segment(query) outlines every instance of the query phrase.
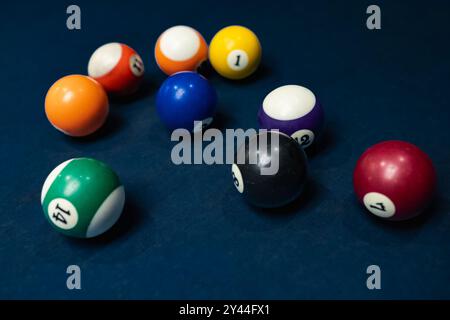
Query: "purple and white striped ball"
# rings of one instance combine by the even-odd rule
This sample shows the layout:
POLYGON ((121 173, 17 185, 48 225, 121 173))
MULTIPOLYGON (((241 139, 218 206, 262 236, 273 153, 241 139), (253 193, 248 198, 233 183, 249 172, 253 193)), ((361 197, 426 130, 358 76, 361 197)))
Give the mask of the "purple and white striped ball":
POLYGON ((260 128, 269 130, 276 129, 292 137, 304 148, 309 147, 317 138, 321 134, 324 124, 324 114, 323 109, 312 91, 304 87, 296 85, 286 85, 277 88, 269 93, 265 98, 258 113, 258 119, 260 128))

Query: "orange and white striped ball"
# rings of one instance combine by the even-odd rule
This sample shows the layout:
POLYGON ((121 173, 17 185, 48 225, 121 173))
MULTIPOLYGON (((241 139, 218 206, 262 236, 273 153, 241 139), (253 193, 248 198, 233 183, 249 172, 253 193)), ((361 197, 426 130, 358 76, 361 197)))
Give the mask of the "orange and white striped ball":
POLYGON ((134 93, 138 89, 144 74, 144 65, 141 58, 134 49, 124 44, 114 42, 105 44, 95 50, 90 59, 88 65, 88 74, 102 85, 107 92, 116 95, 125 95, 134 93))
POLYGON ((202 35, 196 30, 188 26, 179 25, 170 28, 163 32, 158 39, 155 46, 155 57, 157 64, 162 71, 168 75, 183 71, 196 71, 205 60, 206 62, 208 55, 208 46, 202 35))

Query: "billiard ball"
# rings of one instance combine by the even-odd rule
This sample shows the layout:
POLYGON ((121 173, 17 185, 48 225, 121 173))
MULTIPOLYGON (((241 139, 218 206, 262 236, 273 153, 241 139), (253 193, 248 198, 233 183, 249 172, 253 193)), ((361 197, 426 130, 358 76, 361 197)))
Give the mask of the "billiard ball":
POLYGON ((108 93, 115 95, 124 95, 131 94, 137 91, 144 75, 144 65, 142 60, 135 50, 124 44, 114 42, 105 44, 94 51, 90 58, 88 65, 88 75, 98 81, 108 93))
POLYGON ((214 88, 207 79, 195 72, 179 72, 167 78, 161 86, 157 94, 156 103, 157 113, 164 124, 171 130, 181 128, 196 132, 207 126, 212 122, 216 107, 217 101, 217 94, 214 88), (194 125, 195 121, 202 122, 194 125))
POLYGON ((301 193, 307 179, 307 159, 303 150, 295 140, 288 136, 278 131, 265 131, 253 136, 238 149, 232 169, 232 174, 235 187, 250 204, 258 207, 269 208, 280 207, 285 205, 296 199, 301 193))
POLYGON ((434 168, 431 159, 415 145, 401 141, 385 141, 372 146, 363 153, 357 162, 354 172, 353 178, 354 190, 360 202, 373 214, 384 219, 395 220, 403 220, 413 218, 426 209, 430 203, 435 189, 436 177, 434 168))
POLYGON ((171 75, 177 72, 184 71, 196 71, 203 62, 207 60, 208 52, 208 46, 202 35, 196 30, 188 26, 178 25, 168 29, 161 34, 156 43, 154 53, 157 64, 162 71, 168 75, 171 75))
POLYGON ((209 49, 209 57, 211 64, 216 71, 224 77, 231 79, 242 79, 250 75, 255 72, 261 61, 261 46, 258 37, 249 29, 245 27, 236 25, 226 27, 222 29, 215 35, 211 41, 209 49))
POLYGON ((45 100, 45 110, 47 118, 54 127, 65 134, 76 137, 89 135, 101 127, 105 121, 109 112, 109 104, 107 94, 99 83, 93 79, 89 77, 81 75, 69 75, 60 79, 53 84, 48 91, 45 100))
POLYGON ((43 184, 41 196, 41 203, 45 217, 54 228, 65 235, 82 238, 90 238, 102 234, 115 224, 122 212, 124 206, 125 196, 124 188, 115 172, 105 164, 97 160, 86 158, 78 158, 65 161, 52 170, 43 184))
POLYGON ((292 137, 304 148, 308 147, 316 140, 323 130, 324 124, 324 112, 320 103, 312 91, 304 87, 297 85, 285 85, 275 89, 268 94, 263 101, 258 113, 258 120, 260 128, 269 130, 276 129, 292 137))

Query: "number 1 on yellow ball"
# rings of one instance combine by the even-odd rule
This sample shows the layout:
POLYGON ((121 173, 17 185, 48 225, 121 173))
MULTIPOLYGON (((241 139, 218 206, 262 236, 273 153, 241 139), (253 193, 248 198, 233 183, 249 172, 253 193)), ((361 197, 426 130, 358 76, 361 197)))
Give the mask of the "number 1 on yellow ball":
POLYGON ((248 28, 241 26, 230 26, 222 29, 214 36, 210 44, 209 51, 209 57, 211 64, 216 71, 223 76, 230 79, 242 79, 250 75, 255 72, 259 65, 261 60, 261 45, 256 35, 248 28))

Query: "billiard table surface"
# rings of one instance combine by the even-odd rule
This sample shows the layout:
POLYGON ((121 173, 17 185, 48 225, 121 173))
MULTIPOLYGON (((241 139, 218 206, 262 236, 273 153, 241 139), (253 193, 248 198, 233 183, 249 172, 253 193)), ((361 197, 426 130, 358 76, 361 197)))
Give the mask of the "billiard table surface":
POLYGON ((449 97, 450 52, 449 35, 450 3, 446 1, 376 1, 381 8, 382 30, 367 30, 366 25, 368 1, 198 1, 80 1, 82 30, 67 30, 66 25, 68 2, 3 2, 0 9, 1 69, 0 165, 0 299, 450 299, 450 112, 449 97), (227 128, 257 128, 257 112, 265 95, 277 86, 300 83, 314 91, 325 108, 326 126, 322 142, 309 152, 310 177, 301 199, 286 207, 274 210, 256 209, 245 203, 233 185, 230 165, 173 165, 170 155, 175 142, 170 141, 170 133, 159 120, 155 110, 155 94, 165 77, 154 61, 153 48, 159 34, 169 27, 178 24, 190 25, 200 31, 208 41, 222 27, 233 24, 246 25, 258 35, 263 49, 262 65, 254 75, 242 81, 230 81, 213 73, 208 77, 219 93, 219 107, 213 127, 223 130, 227 128), (55 130, 47 121, 44 110, 45 94, 53 82, 67 74, 86 74, 89 57, 98 46, 111 41, 123 42, 138 50, 146 66, 145 79, 140 91, 133 97, 111 100, 110 118, 99 132, 84 138, 71 138, 55 130), (352 173, 357 159, 365 149, 379 141, 398 139, 416 144, 432 158, 438 174, 438 191, 431 207, 421 217, 405 222, 386 222, 367 213, 356 200, 352 185, 352 173), (118 173, 126 189, 126 203, 122 217, 112 229, 100 237, 91 239, 72 239, 55 232, 44 218, 40 202, 41 187, 49 172, 61 162, 74 157, 91 157, 106 162, 118 173), (68 290, 66 269, 70 264, 81 267, 81 290, 68 290), (377 264, 381 270, 381 290, 368 290, 366 268, 377 264))

